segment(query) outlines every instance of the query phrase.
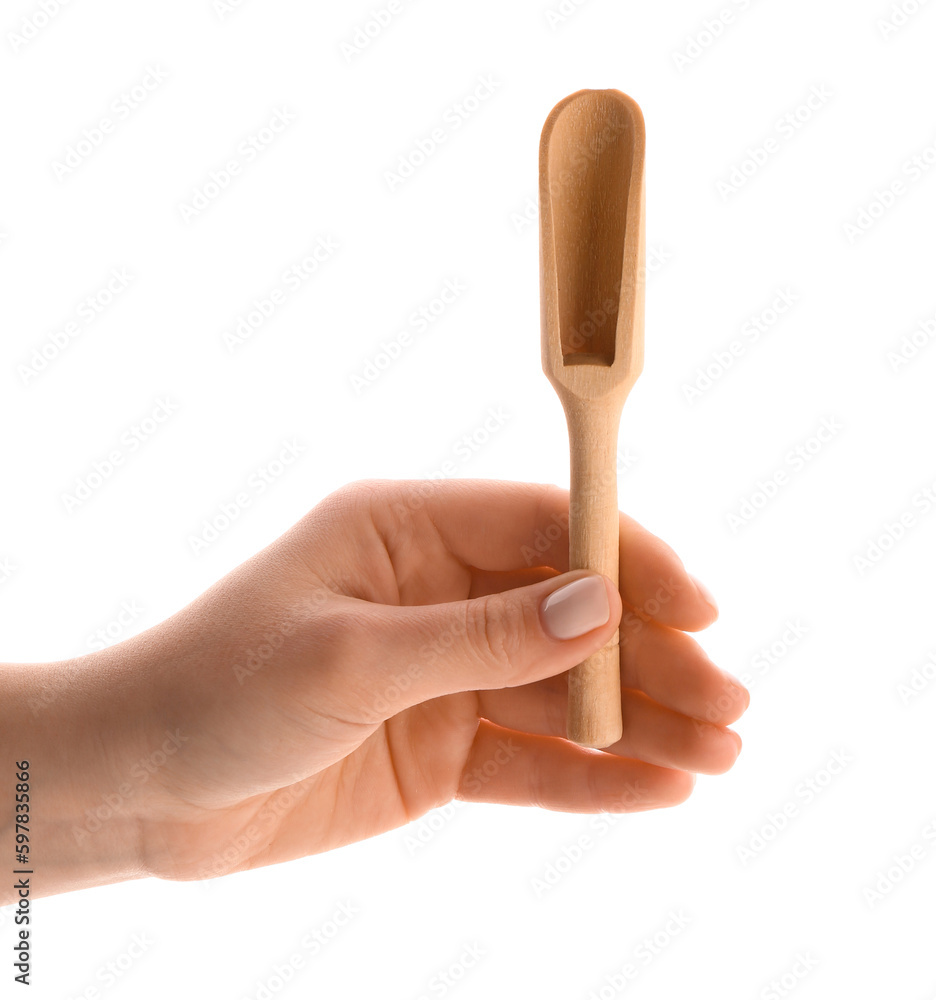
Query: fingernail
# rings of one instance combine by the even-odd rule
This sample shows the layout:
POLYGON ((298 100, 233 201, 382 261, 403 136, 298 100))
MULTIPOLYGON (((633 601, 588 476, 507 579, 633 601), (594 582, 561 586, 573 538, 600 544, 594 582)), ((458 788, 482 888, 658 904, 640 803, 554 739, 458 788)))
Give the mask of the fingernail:
POLYGON ((689 575, 703 601, 711 606, 713 610, 718 611, 718 606, 716 600, 706 586, 698 579, 694 575, 690 574, 689 575))
POLYGON ((607 622, 610 615, 610 608, 604 580, 599 576, 587 576, 574 581, 553 592, 543 601, 540 611, 542 623, 547 632, 557 639, 568 639, 580 636, 607 622))

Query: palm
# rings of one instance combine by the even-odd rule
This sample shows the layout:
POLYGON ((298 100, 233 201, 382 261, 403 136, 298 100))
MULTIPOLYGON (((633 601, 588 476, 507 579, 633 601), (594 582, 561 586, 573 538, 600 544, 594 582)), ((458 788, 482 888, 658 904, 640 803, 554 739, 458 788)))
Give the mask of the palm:
MULTIPOLYGON (((203 807, 225 782, 217 761, 204 788, 172 787, 170 815, 159 831, 170 846, 167 877, 204 877, 218 861, 240 848, 236 870, 273 863, 295 856, 291 846, 301 839, 306 854, 319 852, 401 826, 453 797, 478 725, 479 694, 466 692, 440 697, 402 710, 383 722, 369 727, 321 725, 321 720, 313 719, 318 755, 335 760, 307 775, 258 795, 242 798, 243 788, 232 781, 230 803, 207 814, 203 807), (246 839, 242 834, 245 824, 255 826, 258 836, 246 839), (405 777, 419 773, 418 785, 405 777), (248 823, 257 816, 262 822, 248 823)), ((313 590, 317 579, 333 581, 341 574, 341 587, 333 591, 388 606, 408 606, 428 602, 445 603, 474 597, 478 577, 448 552, 426 550, 411 548, 394 561, 383 558, 385 551, 376 537, 361 537, 371 526, 355 525, 362 551, 374 550, 375 557, 365 560, 351 577, 332 566, 315 564, 306 585, 313 590)), ((303 730, 310 724, 287 708, 276 721, 276 726, 303 730)), ((288 756, 277 762, 281 773, 294 773, 303 763, 288 756)), ((245 778, 242 760, 231 760, 239 779, 245 778)), ((265 755, 264 770, 270 766, 270 755, 265 755)))
MULTIPOLYGON (((158 820, 150 823, 156 873, 183 879, 259 866, 319 852, 397 827, 460 794, 488 801, 514 801, 576 811, 619 808, 616 788, 623 778, 645 782, 658 794, 642 808, 682 801, 690 787, 680 757, 704 758, 696 769, 717 772, 731 765, 737 749, 720 746, 685 735, 693 725, 683 712, 725 685, 721 674, 683 632, 651 622, 622 662, 626 717, 631 713, 631 735, 598 757, 563 741, 566 693, 564 673, 523 685, 446 694, 413 703, 407 692, 412 652, 380 649, 398 671, 376 677, 357 666, 353 649, 330 655, 328 643, 285 641, 272 667, 239 690, 208 674, 204 695, 175 714, 212 748, 210 760, 191 750, 166 768, 159 781, 158 820), (491 784, 466 794, 465 774, 489 761, 498 736, 520 741, 526 753, 491 784), (664 665, 643 693, 644 658, 662 656, 664 665), (669 692, 675 669, 686 670, 689 692, 669 692), (549 776, 571 769, 578 779, 557 782, 549 776)), ((380 484, 363 498, 329 508, 329 500, 268 549, 239 568, 195 603, 199 618, 221 623, 214 634, 203 634, 180 667, 191 678, 204 672, 206 658, 229 661, 298 596, 308 604, 326 581, 328 614, 320 620, 324 631, 342 614, 400 616, 394 609, 452 604, 534 583, 565 570, 562 539, 543 559, 551 565, 526 569, 518 555, 536 523, 554 524, 567 499, 561 491, 516 484, 440 484, 440 507, 400 513, 403 484, 380 484), (250 607, 250 615, 231 615, 240 603, 250 607)), ((682 567, 671 551, 628 519, 622 519, 622 539, 628 535, 630 576, 622 579, 622 596, 638 608, 666 568, 682 567)), ((711 619, 710 610, 689 594, 662 609, 658 619, 678 628, 701 627, 711 619)), ((415 669, 446 668, 446 649, 453 637, 425 632, 415 669)), ((741 713, 729 709, 709 727, 714 730, 741 713)), ((355 641, 366 649, 368 633, 359 627, 355 641)), ((409 628, 408 619, 388 632, 391 637, 409 628)))
MULTIPOLYGON (((310 821, 316 823, 316 850, 322 851, 395 828, 454 798, 481 718, 498 718, 503 704, 525 696, 523 687, 506 692, 494 691, 465 692, 447 695, 406 708, 387 719, 352 749, 353 740, 340 749, 348 755, 301 784, 309 796, 292 810, 283 831, 286 840, 292 840, 292 828, 308 833, 310 821), (356 795, 362 787, 377 794, 356 795), (326 817, 323 823, 310 817, 326 817)), ((405 547, 394 553, 394 559, 370 558, 353 579, 345 579, 343 592, 349 596, 365 595, 370 602, 383 605, 414 606, 462 601, 490 592, 542 579, 556 572, 548 569, 516 573, 488 573, 465 565, 437 539, 426 534, 426 547, 405 547)), ((565 689, 564 677, 540 682, 535 686, 552 690, 565 689)), ((362 548, 380 551, 383 543, 378 534, 363 540, 362 548)), ((332 567, 324 566, 321 577, 332 580, 332 567)), ((384 690, 385 701, 393 698, 384 690)))

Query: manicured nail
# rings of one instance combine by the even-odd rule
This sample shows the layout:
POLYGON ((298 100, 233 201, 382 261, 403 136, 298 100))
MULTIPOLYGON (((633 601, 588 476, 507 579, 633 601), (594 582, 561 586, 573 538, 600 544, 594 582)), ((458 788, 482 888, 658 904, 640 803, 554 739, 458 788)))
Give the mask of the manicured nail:
POLYGON ((703 601, 711 606, 713 610, 718 611, 718 606, 716 600, 706 586, 692 574, 688 574, 693 582, 699 594, 703 601))
POLYGON ((568 639, 580 636, 606 623, 610 615, 610 608, 604 581, 600 576, 587 576, 574 581, 553 592, 543 602, 540 610, 543 627, 556 639, 568 639))

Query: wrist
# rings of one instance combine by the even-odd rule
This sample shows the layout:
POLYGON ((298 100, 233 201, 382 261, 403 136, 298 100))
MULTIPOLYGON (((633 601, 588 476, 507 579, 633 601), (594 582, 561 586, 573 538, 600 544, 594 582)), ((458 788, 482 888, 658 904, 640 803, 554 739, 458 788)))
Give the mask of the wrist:
MULTIPOLYGON (((113 676, 97 653, 71 660, 44 664, 0 665, 0 690, 2 698, 0 729, 4 751, 0 779, 3 827, 10 834, 2 843, 15 845, 17 762, 28 762, 29 777, 28 862, 31 892, 34 897, 146 876, 141 851, 140 788, 130 772, 135 759, 134 721, 120 703, 126 679, 113 676)), ((13 901, 5 889, 0 904, 13 901)))

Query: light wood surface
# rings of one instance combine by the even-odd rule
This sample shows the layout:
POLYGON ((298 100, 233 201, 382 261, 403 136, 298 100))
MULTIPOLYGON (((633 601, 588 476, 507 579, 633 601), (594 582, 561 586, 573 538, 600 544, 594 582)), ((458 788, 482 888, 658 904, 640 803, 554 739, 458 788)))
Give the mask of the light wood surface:
MULTIPOLYGON (((631 98, 617 90, 580 90, 558 103, 545 122, 540 142, 540 245, 542 352, 543 369, 559 396, 567 419, 570 448, 570 568, 600 571, 617 585, 619 578, 619 522, 617 492, 617 438, 623 404, 643 365, 645 221, 644 170, 645 133, 642 112, 631 98)), ((617 632, 609 644, 569 672, 568 739, 584 746, 603 749, 622 737, 619 637, 617 632)))

